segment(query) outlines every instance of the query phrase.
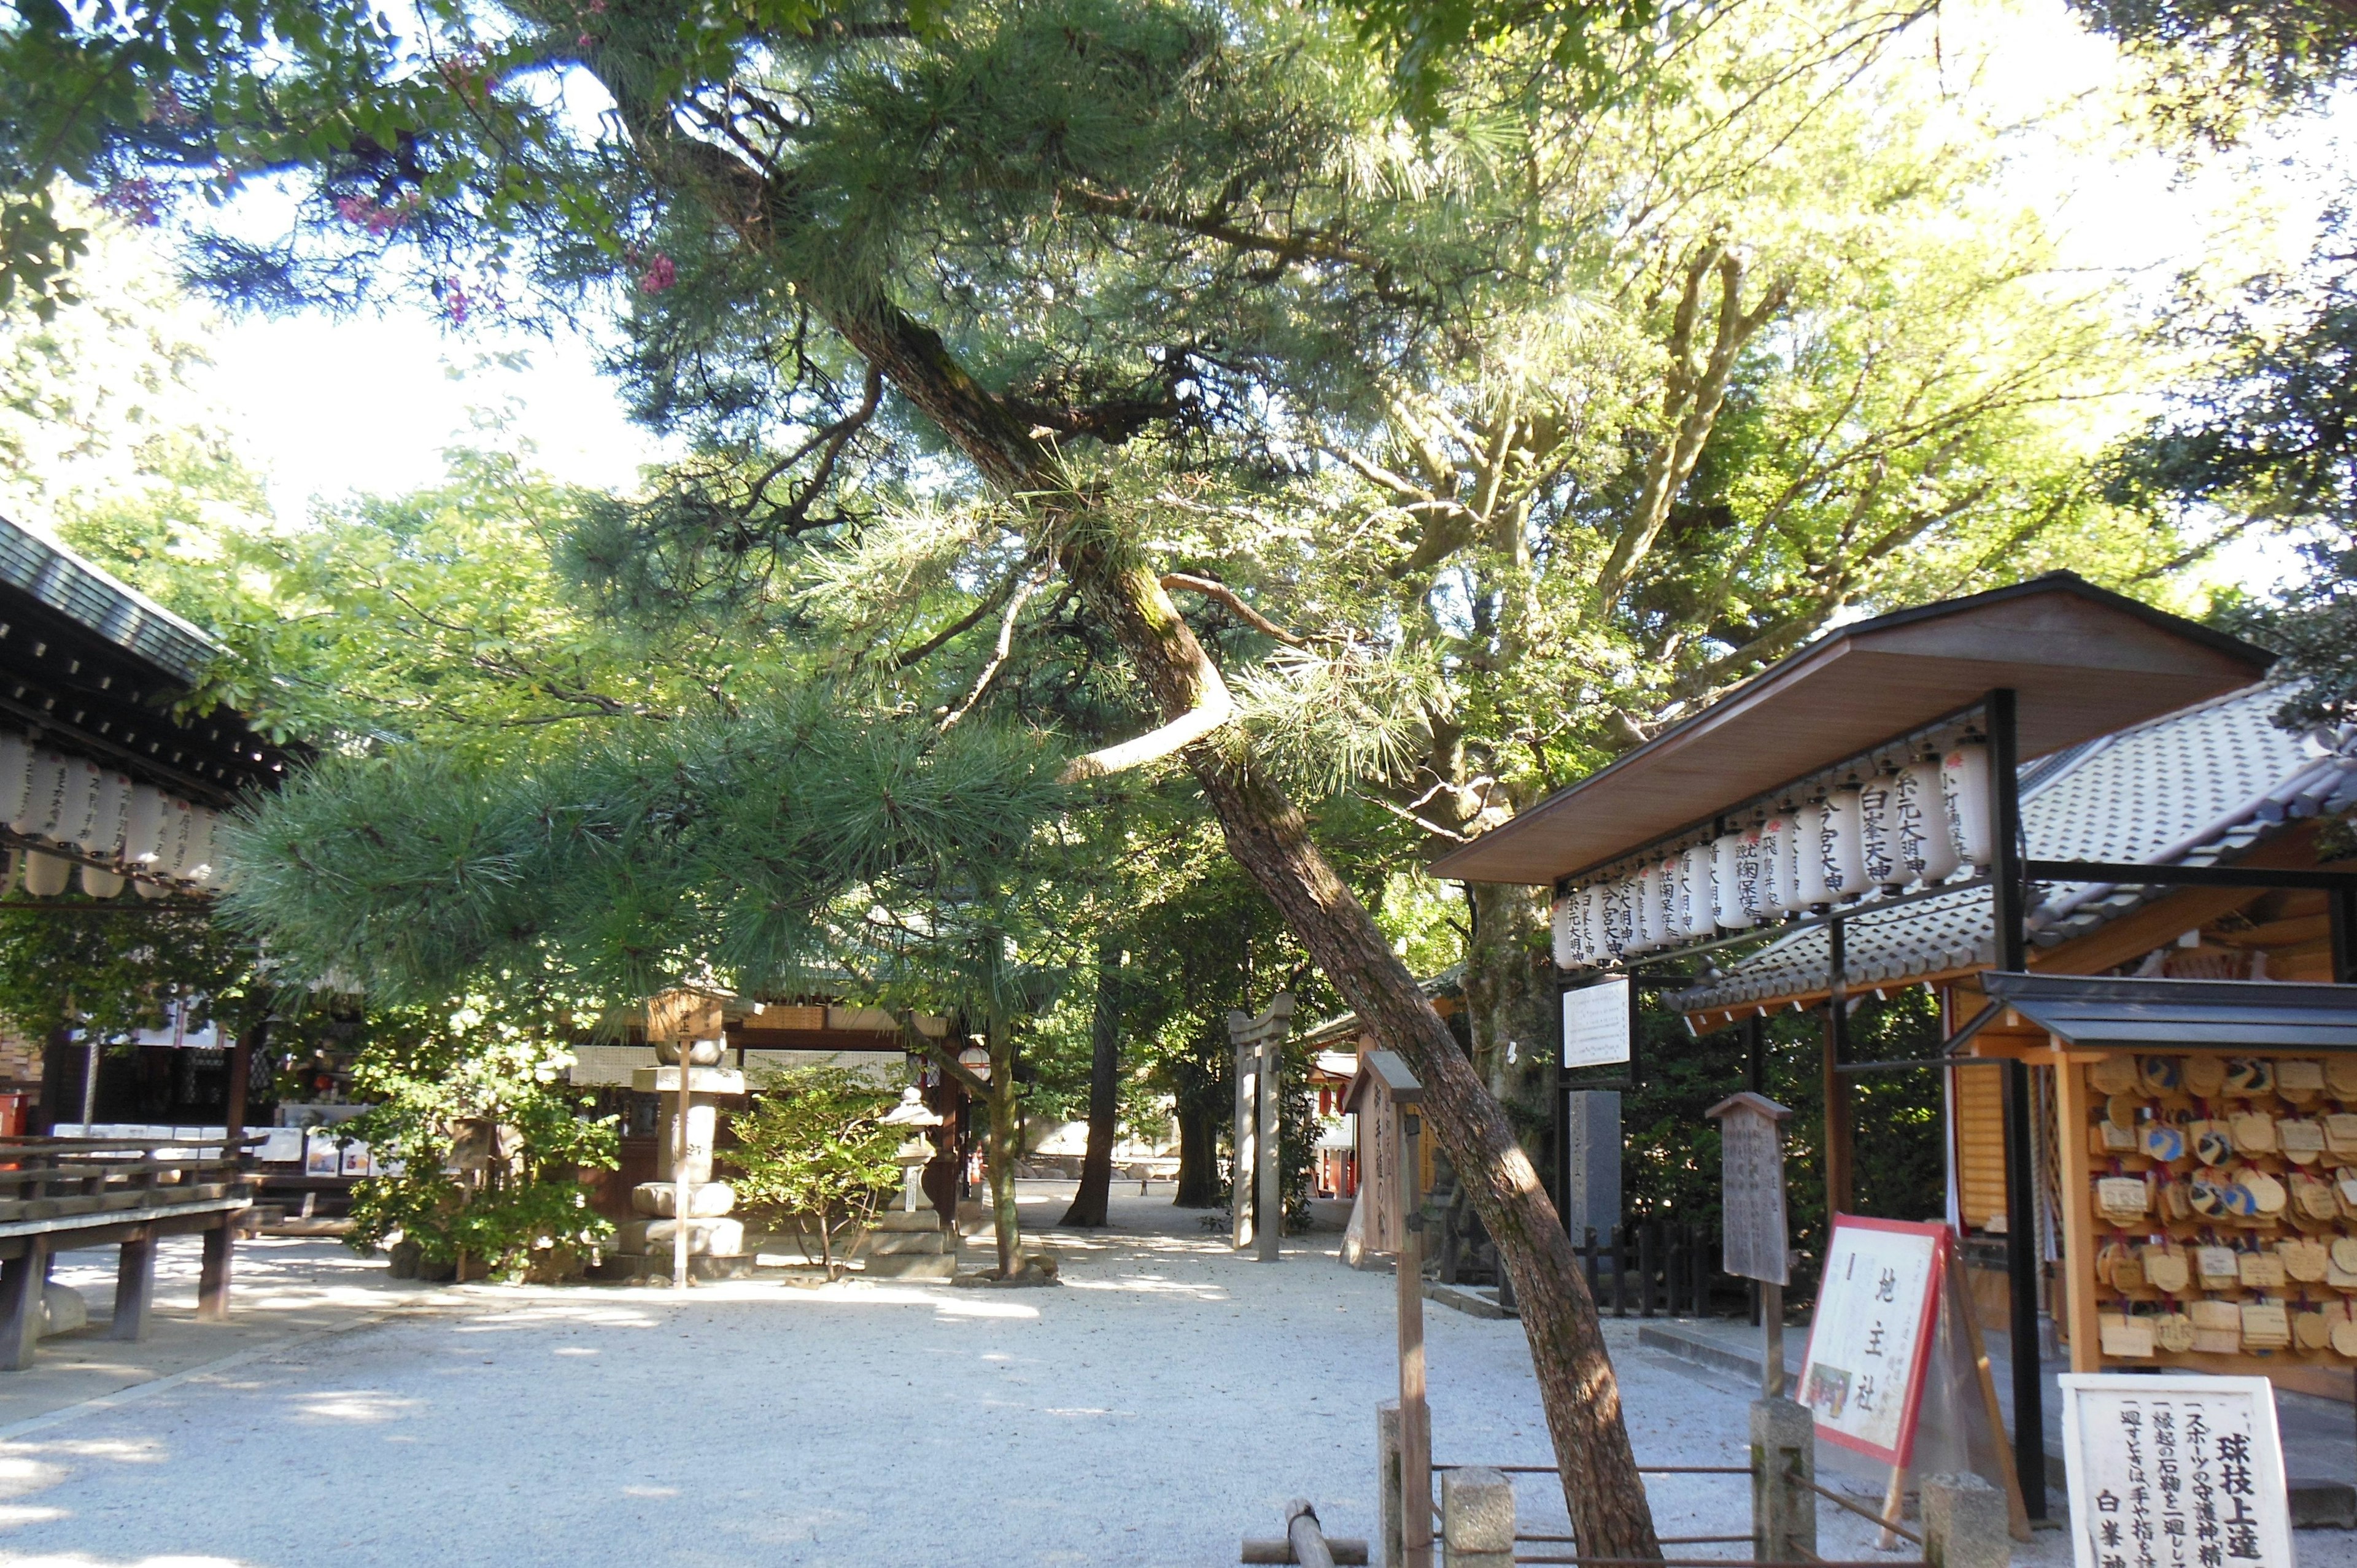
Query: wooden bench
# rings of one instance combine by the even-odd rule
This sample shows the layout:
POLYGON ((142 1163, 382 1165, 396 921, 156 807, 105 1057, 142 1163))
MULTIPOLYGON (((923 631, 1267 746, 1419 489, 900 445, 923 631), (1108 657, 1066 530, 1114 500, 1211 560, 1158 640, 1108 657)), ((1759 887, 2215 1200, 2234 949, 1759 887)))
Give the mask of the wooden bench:
POLYGON ((234 1141, 98 1137, 0 1139, 0 1369, 22 1369, 32 1364, 42 1316, 42 1293, 55 1252, 107 1245, 119 1247, 112 1339, 135 1341, 145 1336, 152 1303, 156 1241, 166 1236, 198 1233, 204 1237, 199 1295, 199 1318, 218 1321, 227 1317, 235 1216, 251 1207, 250 1176, 242 1169, 245 1146, 260 1141, 257 1134, 234 1141))

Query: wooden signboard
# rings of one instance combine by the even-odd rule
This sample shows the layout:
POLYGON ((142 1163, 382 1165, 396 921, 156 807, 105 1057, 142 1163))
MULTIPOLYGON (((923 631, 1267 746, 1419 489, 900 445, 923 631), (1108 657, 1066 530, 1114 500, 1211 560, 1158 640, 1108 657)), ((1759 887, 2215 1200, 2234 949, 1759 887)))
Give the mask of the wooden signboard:
POLYGON ((2252 1376, 2070 1374, 2060 1379, 2075 1568, 2234 1568, 2293 1564, 2287 1491, 2270 1380, 2252 1376))
POLYGON ((1398 1110, 1381 1077, 1367 1070, 1365 1061, 1372 1047, 1362 1047, 1354 1083, 1363 1086, 1354 1107, 1361 1193, 1355 1207, 1362 1222, 1361 1240, 1365 1252, 1390 1256, 1398 1251, 1401 1161, 1398 1110))
POLYGON ((1723 1171, 1723 1270, 1727 1273, 1781 1286, 1789 1283, 1789 1245, 1780 1124, 1793 1113, 1780 1103, 1746 1090, 1723 1101, 1704 1114, 1720 1123, 1723 1171))
POLYGON ((696 991, 680 990, 662 993, 648 999, 647 1036, 650 1041, 670 1042, 721 1039, 726 1036, 722 998, 696 991))

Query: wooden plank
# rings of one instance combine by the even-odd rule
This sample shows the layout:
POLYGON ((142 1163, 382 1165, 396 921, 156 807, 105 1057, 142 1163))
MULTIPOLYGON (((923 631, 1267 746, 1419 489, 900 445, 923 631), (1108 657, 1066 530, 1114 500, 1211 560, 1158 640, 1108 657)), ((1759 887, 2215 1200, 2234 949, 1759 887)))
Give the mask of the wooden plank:
POLYGON ((2063 1228, 2064 1313, 2073 1373, 2101 1370, 2096 1285, 2093 1264, 2095 1247, 2089 1201, 2093 1176, 2087 1134, 2089 1102, 2084 1067, 2068 1062, 2053 1069, 2057 1093, 2057 1134, 2061 1171, 2060 1200, 2063 1228))
MULTIPOLYGON (((250 1198, 242 1196, 227 1196, 181 1203, 152 1205, 134 1208, 0 1222, 0 1240, 68 1232, 102 1231, 115 1226, 182 1217, 233 1213, 253 1206, 250 1198)), ((93 1245, 91 1239, 79 1238, 70 1245, 93 1245)))

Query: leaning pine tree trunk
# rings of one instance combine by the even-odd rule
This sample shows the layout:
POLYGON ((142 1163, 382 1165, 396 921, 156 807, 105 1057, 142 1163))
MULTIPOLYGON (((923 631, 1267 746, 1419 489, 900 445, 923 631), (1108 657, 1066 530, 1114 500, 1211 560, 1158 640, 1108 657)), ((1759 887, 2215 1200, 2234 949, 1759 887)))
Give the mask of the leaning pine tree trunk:
MULTIPOLYGON (((1228 848, 1277 906, 1290 928, 1380 1045, 1399 1052, 1423 1084, 1423 1110, 1511 1274, 1558 1463, 1565 1498, 1583 1556, 1657 1559, 1660 1548, 1624 1423, 1618 1389, 1597 1314, 1566 1232, 1509 1122, 1379 929, 1313 843, 1301 814, 1248 758, 1198 742, 1184 755, 1221 822, 1228 848)), ((1218 676, 1155 576, 1134 564, 1077 559, 1086 552, 1068 551, 1065 563, 1139 667, 1165 714, 1183 715, 1225 701, 1218 676)))
POLYGON ((1131 659, 1166 722, 1160 731, 1083 758, 1079 773, 1109 773, 1183 749, 1236 857, 1277 907, 1298 940, 1381 1045, 1401 1054, 1424 1083, 1424 1109, 1512 1276, 1581 1554, 1652 1560, 1661 1555, 1645 1493, 1630 1448, 1614 1372, 1571 1244, 1531 1162, 1440 1018, 1365 910, 1316 846, 1297 809, 1251 761, 1203 743, 1233 712, 1224 683, 1154 574, 1134 559, 1030 426, 968 375, 938 335, 873 292, 845 296, 838 280, 804 280, 837 329, 909 403, 941 427, 994 486, 1026 507, 1037 537, 1056 541, 1062 568, 1131 659))

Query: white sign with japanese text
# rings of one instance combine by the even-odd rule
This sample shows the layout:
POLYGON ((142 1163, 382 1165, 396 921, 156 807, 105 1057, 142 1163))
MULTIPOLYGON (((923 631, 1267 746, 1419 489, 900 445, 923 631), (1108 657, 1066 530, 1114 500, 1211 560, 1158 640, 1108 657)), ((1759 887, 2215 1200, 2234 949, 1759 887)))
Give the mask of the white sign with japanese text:
POLYGON ((1563 993, 1564 1046, 1562 1066, 1566 1069, 1628 1063, 1631 1059, 1631 982, 1624 976, 1563 993))
POLYGON ((1819 1436, 1900 1467, 1909 1463, 1948 1238, 1947 1227, 1836 1215, 1799 1386, 1801 1402, 1811 1409, 1819 1436))
POLYGON ((2264 1377, 2071 1374, 2061 1377, 2064 1448, 2076 1568, 2237 1568, 2247 1563, 2294 1568, 2287 1495, 2271 1383, 2264 1377))

